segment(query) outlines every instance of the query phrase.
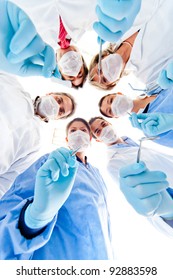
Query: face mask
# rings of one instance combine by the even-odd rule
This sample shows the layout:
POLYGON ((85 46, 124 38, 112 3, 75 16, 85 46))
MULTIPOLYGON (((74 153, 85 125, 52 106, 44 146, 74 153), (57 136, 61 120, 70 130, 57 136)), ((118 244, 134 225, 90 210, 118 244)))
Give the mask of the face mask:
POLYGON ((78 130, 74 132, 69 134, 68 139, 68 145, 72 150, 76 150, 78 147, 82 147, 78 150, 78 152, 82 152, 89 147, 90 143, 90 136, 86 133, 80 130, 78 130))
POLYGON ((116 142, 118 140, 118 136, 116 134, 113 128, 109 125, 105 127, 104 127, 101 132, 100 136, 98 138, 106 144, 110 144, 116 142))
POLYGON ((38 106, 37 110, 38 114, 42 116, 47 117, 50 119, 56 119, 58 115, 59 111, 59 105, 54 98, 50 95, 51 96, 47 96, 41 97, 41 101, 38 106))
POLYGON ((119 116, 117 117, 123 116, 127 114, 127 112, 131 112, 132 109, 134 105, 133 104, 133 100, 127 97, 127 96, 116 94, 116 96, 113 101, 111 105, 111 108, 114 116, 119 116))
POLYGON ((102 60, 102 71, 105 78, 111 83, 117 81, 119 78, 123 68, 123 62, 122 57, 118 54, 110 54, 102 60))
POLYGON ((76 77, 78 74, 81 68, 83 63, 82 60, 81 56, 78 52, 74 51, 68 51, 70 52, 66 52, 61 58, 58 63, 59 67, 61 68, 61 72, 66 75, 71 76, 72 76, 76 77))

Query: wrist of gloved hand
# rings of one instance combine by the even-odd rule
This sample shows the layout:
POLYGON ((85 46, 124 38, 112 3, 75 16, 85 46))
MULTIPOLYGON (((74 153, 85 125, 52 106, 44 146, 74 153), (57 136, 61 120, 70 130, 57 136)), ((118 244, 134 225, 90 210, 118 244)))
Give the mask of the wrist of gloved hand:
POLYGON ((173 218, 173 200, 171 196, 168 192, 169 191, 165 190, 161 192, 160 191, 161 199, 160 203, 159 205, 155 212, 155 215, 159 216, 166 220, 172 220, 173 218))
POLYGON ((26 210, 24 215, 24 219, 26 226, 32 229, 39 229, 44 227, 49 223, 51 222, 55 215, 54 213, 50 213, 45 215, 45 213, 41 213, 38 211, 33 203, 32 203, 30 204, 29 204, 26 210))

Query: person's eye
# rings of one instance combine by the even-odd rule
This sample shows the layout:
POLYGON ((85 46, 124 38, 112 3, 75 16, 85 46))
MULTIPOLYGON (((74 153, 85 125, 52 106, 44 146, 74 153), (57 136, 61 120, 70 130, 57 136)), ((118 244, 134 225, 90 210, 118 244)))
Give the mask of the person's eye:
POLYGON ((62 102, 60 98, 57 98, 57 101, 60 106, 61 103, 62 102))
POLYGON ((86 129, 82 129, 83 132, 87 132, 87 130, 86 129))
POLYGON ((99 128, 96 133, 96 135, 99 135, 101 131, 99 128))
POLYGON ((65 112, 63 108, 60 108, 59 111, 59 115, 62 116, 65 112))
POLYGON ((75 77, 73 76, 67 76, 63 78, 66 80, 68 80, 73 81, 75 77))
POLYGON ((103 127, 107 126, 106 125, 106 123, 103 123, 103 127))
POLYGON ((105 83, 107 83, 107 79, 103 76, 102 78, 102 82, 105 83))
POLYGON ((69 131, 72 133, 76 131, 77 130, 73 129, 69 131))
POLYGON ((76 78, 74 76, 68 76, 68 80, 72 81, 76 78))
POLYGON ((83 74, 81 70, 78 75, 78 78, 82 78, 83 74))

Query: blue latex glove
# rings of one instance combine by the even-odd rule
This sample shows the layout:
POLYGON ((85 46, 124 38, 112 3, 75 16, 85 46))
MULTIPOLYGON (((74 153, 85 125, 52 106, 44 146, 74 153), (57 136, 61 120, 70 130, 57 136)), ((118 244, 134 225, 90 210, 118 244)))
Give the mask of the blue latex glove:
POLYGON ((130 117, 129 118, 131 122, 132 126, 141 129, 144 133, 145 135, 150 136, 156 136, 173 129, 173 114, 159 113, 138 114, 133 113, 132 113, 130 117))
POLYGON ((117 42, 122 36, 132 25, 140 9, 141 5, 141 0, 97 0, 96 13, 99 21, 94 23, 93 27, 96 32, 103 41, 107 41, 113 43, 117 42))
MULTIPOLYGON (((22 76, 29 76, 40 75, 46 77, 50 77, 53 75, 52 73, 56 68, 56 56, 54 51, 51 46, 47 45, 41 38, 37 32, 33 24, 27 15, 18 7, 14 4, 10 2, 1 0, 0 3, 0 63, 0 69, 6 72, 22 76)), ((56 70, 56 77, 58 75, 56 70)))
POLYGON ((166 190, 168 187, 168 183, 166 180, 166 176, 163 172, 159 171, 151 171, 147 169, 146 165, 142 162, 138 163, 126 166, 120 169, 120 187, 127 200, 138 213, 145 216, 151 216, 155 215, 160 216, 166 219, 173 219, 173 201, 171 197, 166 190))
POLYGON ((25 222, 27 226, 33 229, 41 228, 51 221, 61 207, 65 202, 70 194, 75 178, 77 170, 78 164, 75 156, 71 156, 71 151, 65 148, 59 148, 51 153, 46 161, 38 171, 36 178, 34 198, 33 203, 30 204, 26 210, 25 215, 25 222))
POLYGON ((157 82, 161 88, 165 89, 170 88, 173 86, 173 62, 172 62, 165 68, 167 69, 164 69, 160 72, 159 77, 157 82))

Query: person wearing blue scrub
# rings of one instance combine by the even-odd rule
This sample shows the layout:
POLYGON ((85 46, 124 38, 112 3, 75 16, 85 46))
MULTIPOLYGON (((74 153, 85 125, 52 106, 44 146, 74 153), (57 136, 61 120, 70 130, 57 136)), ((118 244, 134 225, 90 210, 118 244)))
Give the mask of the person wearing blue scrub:
POLYGON ((142 129, 145 135, 148 136, 160 136, 152 141, 156 142, 161 145, 167 146, 168 147, 173 148, 173 125, 167 128, 167 123, 169 122, 170 116, 172 121, 173 121, 173 105, 172 107, 173 101, 173 87, 168 89, 162 90, 160 92, 154 100, 148 104, 142 114, 136 115, 134 112, 130 118, 132 125, 135 127, 142 129), (159 129, 157 134, 153 133, 146 133, 148 132, 142 124, 141 121, 142 119, 142 121, 148 118, 151 119, 152 123, 150 127, 155 127, 159 124, 153 123, 152 116, 158 115, 157 116, 161 115, 165 116, 165 123, 164 121, 165 130, 159 132, 159 129), (138 123, 137 118, 142 118, 138 123))
POLYGON ((67 127, 67 137, 66 139, 71 150, 64 148, 60 148, 49 154, 43 156, 22 174, 18 177, 8 192, 2 198, 0 202, 0 230, 1 240, 0 259, 5 260, 41 260, 45 259, 68 260, 98 260, 113 259, 113 254, 111 244, 110 222, 107 204, 107 189, 102 177, 97 169, 87 162, 85 150, 90 145, 91 137, 90 127, 86 121, 80 118, 76 118, 69 123, 67 127), (76 156, 72 155, 72 151, 78 149, 76 156))
MULTIPOLYGON (((149 116, 155 113, 173 114, 173 88, 163 90, 159 87, 154 91, 152 92, 150 96, 146 95, 147 96, 139 96, 133 100, 127 96, 121 93, 113 93, 103 96, 100 100, 98 105, 101 113, 103 115, 110 118, 115 118, 127 115, 127 114, 131 114, 130 119, 133 126, 139 128, 143 130, 144 134, 146 134, 144 129, 140 125, 140 124, 137 120, 137 116, 139 115, 139 119, 141 114, 138 113, 142 111, 143 115, 149 116)), ((155 142, 161 145, 173 148, 173 125, 172 128, 168 129, 162 133, 159 133, 159 137, 153 140, 155 142)), ((150 134, 146 136, 151 136, 150 134)))

